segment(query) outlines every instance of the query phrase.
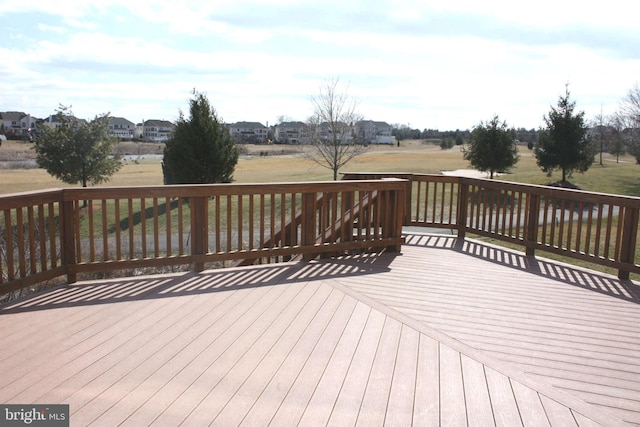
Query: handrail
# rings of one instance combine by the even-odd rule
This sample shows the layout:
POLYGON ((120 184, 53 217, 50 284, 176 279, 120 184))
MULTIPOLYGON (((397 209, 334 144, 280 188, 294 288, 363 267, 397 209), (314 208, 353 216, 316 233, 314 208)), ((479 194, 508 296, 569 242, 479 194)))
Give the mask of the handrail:
POLYGON ((299 255, 309 259, 328 253, 385 248, 398 252, 401 246, 405 182, 397 179, 344 182, 188 185, 132 187, 69 188, 0 196, 0 284, 0 295, 64 275, 69 283, 77 281, 77 274, 191 264, 194 270, 201 271, 205 264, 247 259, 263 262, 278 262, 299 255), (369 203, 367 211, 355 215, 357 201, 369 203), (340 229, 328 234, 327 229, 337 225, 340 229))
POLYGON ((456 230, 460 238, 464 238, 467 232, 517 244, 524 247, 527 255, 534 256, 537 249, 617 269, 619 279, 627 280, 630 273, 640 273, 640 262, 636 247, 638 240, 640 198, 494 180, 426 174, 388 173, 368 173, 343 173, 344 180, 399 178, 407 180, 404 225, 439 228, 456 230))

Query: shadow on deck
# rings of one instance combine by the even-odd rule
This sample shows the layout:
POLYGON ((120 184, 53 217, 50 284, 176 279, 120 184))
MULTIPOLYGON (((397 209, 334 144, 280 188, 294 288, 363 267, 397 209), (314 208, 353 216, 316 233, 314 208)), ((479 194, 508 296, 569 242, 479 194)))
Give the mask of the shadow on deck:
POLYGON ((407 234, 402 254, 381 253, 305 262, 275 264, 191 273, 94 281, 58 287, 0 308, 0 401, 7 403, 69 403, 73 425, 374 425, 510 425, 607 426, 640 424, 640 314, 637 284, 594 272, 541 259, 535 260, 509 250, 471 240, 458 244, 453 236, 407 234))

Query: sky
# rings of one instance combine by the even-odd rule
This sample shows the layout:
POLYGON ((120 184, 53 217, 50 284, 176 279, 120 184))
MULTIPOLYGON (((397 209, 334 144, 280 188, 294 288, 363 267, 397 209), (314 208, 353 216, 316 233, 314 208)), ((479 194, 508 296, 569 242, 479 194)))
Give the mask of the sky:
POLYGON ((328 80, 339 79, 342 90, 357 101, 359 113, 366 119, 406 125, 420 129, 469 129, 497 115, 512 127, 540 128, 544 117, 568 87, 579 111, 588 119, 613 113, 624 96, 640 81, 640 3, 627 0, 584 2, 561 0, 539 0, 535 2, 461 0, 457 1, 407 0, 107 0, 0 0, 0 111, 21 111, 45 118, 61 105, 70 106, 76 116, 89 119, 106 113, 136 122, 151 119, 176 120, 182 110, 186 116, 193 89, 206 94, 223 122, 254 121, 272 125, 280 118, 305 121, 312 113, 312 98, 328 80))

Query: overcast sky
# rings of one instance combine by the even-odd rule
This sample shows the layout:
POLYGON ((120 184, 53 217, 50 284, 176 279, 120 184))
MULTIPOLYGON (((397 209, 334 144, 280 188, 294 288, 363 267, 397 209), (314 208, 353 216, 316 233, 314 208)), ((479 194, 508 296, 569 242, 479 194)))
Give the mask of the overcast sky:
POLYGON ((359 112, 368 119, 407 124, 415 128, 468 129, 497 114, 512 126, 529 128, 542 126, 544 116, 564 91, 567 81, 576 106, 590 118, 601 112, 612 114, 621 98, 640 80, 640 3, 628 0, 589 2, 558 0, 519 1, 345 0, 42 0, 32 1, 0 0, 0 111, 19 110, 44 118, 60 105, 71 105, 76 116, 88 118, 107 112, 137 122, 146 119, 176 120, 180 109, 187 113, 192 89, 204 92, 225 122, 252 121, 273 124, 280 115, 303 121, 311 114, 311 98, 330 77, 349 85, 348 93, 359 100, 359 112))

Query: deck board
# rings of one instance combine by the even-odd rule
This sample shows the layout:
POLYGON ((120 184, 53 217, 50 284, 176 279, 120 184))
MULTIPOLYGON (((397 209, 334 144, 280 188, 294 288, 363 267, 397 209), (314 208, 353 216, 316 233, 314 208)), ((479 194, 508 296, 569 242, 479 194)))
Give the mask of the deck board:
POLYGON ((195 273, 86 282, 56 288, 0 308, 0 401, 7 403, 70 403, 73 425, 286 425, 487 425, 616 426, 640 424, 640 314, 637 284, 619 282, 608 276, 545 261, 533 262, 521 255, 470 240, 460 246, 450 237, 409 234, 401 255, 344 256, 340 259, 236 268, 195 273))
MULTIPOLYGON (((634 424, 640 424, 640 308, 639 288, 637 284, 621 282, 609 276, 543 260, 535 261, 506 250, 471 242, 455 249, 454 244, 440 246, 450 249, 430 252, 428 257, 421 257, 418 252, 406 250, 395 262, 393 271, 382 271, 366 280, 355 277, 340 279, 342 284, 422 323, 530 374, 531 378, 551 384, 634 424), (428 273, 416 278, 415 271, 420 269, 428 273)), ((412 240, 416 247, 434 247, 428 235, 412 240)))

